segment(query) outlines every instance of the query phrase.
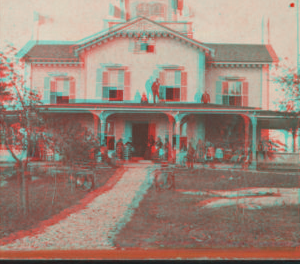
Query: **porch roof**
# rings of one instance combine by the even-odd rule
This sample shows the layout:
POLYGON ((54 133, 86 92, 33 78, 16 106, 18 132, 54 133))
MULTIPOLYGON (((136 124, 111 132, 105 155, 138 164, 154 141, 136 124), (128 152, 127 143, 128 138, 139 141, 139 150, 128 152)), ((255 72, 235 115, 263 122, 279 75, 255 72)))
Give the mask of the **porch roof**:
POLYGON ((133 111, 137 113, 140 112, 173 112, 180 111, 178 112, 199 113, 236 113, 254 115, 260 119, 279 118, 299 118, 299 115, 292 113, 287 113, 276 111, 267 110, 263 110, 260 108, 249 107, 229 106, 216 104, 184 103, 159 103, 155 104, 151 103, 146 104, 138 103, 111 102, 107 103, 83 103, 63 104, 47 105, 39 106, 40 108, 45 109, 49 111, 60 112, 80 112, 97 110, 99 111, 103 110, 120 112, 133 111))

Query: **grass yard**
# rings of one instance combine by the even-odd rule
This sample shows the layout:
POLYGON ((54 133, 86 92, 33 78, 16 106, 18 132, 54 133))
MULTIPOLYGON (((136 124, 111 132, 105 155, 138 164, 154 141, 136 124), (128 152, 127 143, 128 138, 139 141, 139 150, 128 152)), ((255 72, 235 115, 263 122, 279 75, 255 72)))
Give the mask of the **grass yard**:
MULTIPOLYGON (((6 179, 7 182, 5 186, 1 187, 0 204, 1 211, 0 218, 0 239, 6 238, 16 232, 21 231, 29 230, 33 228, 37 228, 43 220, 51 219, 63 211, 78 205, 83 198, 86 197, 89 192, 76 189, 70 183, 68 174, 62 171, 56 173, 56 177, 46 169, 39 169, 34 170, 31 176, 35 176, 30 180, 28 180, 28 194, 29 212, 28 217, 24 218, 21 213, 20 202, 20 190, 18 178, 16 175, 12 175, 6 179)), ((97 192, 97 188, 104 186, 115 173, 117 169, 115 168, 103 168, 98 170, 98 174, 95 178, 95 192, 97 192)))
POLYGON ((300 237, 299 210, 298 205, 275 206, 262 209, 251 210, 234 206, 225 206, 218 208, 203 208, 200 203, 212 198, 206 195, 192 195, 184 194, 178 190, 196 190, 200 191, 213 190, 233 190, 243 188, 261 187, 284 188, 298 188, 298 175, 289 175, 273 173, 201 169, 189 170, 183 168, 174 170, 175 174, 175 190, 168 190, 158 191, 152 186, 136 210, 131 219, 115 238, 115 246, 119 248, 173 248, 187 249, 192 248, 228 248, 255 247, 259 248, 268 247, 293 247, 300 246, 300 237))

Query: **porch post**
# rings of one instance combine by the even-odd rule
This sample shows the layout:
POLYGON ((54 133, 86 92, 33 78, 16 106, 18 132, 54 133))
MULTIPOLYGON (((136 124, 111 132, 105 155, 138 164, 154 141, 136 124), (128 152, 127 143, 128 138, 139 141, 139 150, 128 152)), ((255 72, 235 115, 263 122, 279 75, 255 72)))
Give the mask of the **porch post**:
POLYGON ((177 157, 180 151, 180 122, 181 124, 180 120, 177 120, 175 123, 175 127, 176 143, 176 163, 179 163, 179 159, 178 161, 177 157))
POLYGON ((169 140, 169 148, 168 157, 168 161, 172 161, 172 157, 173 145, 173 134, 174 124, 174 120, 173 116, 169 116, 168 114, 169 125, 168 123, 169 128, 168 126, 169 140))
POLYGON ((244 145, 245 156, 248 157, 248 156, 249 150, 248 152, 249 146, 249 129, 250 123, 248 117, 244 116, 243 116, 245 128, 245 147, 244 145))
POLYGON ((250 166, 248 167, 251 169, 256 169, 257 165, 257 157, 256 153, 257 147, 257 118, 255 116, 251 116, 252 128, 252 161, 250 166))
MULTIPOLYGON (((100 122, 101 126, 100 125, 101 132, 99 133, 101 133, 100 135, 101 143, 100 142, 101 146, 103 142, 104 142, 106 134, 106 118, 104 117, 102 117, 100 121, 101 123, 100 122)), ((106 145, 106 142, 105 143, 106 145)))
POLYGON ((98 133, 99 121, 99 117, 97 115, 93 115, 94 121, 94 137, 97 137, 98 133))

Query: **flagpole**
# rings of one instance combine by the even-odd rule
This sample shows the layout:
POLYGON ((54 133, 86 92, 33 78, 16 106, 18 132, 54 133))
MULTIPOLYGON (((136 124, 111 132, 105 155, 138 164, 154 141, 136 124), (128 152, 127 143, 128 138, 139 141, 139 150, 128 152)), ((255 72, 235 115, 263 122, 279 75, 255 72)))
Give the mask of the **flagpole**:
POLYGON ((299 4, 299 0, 297 0, 296 3, 297 11, 296 9, 297 14, 296 12, 297 18, 297 73, 299 78, 300 72, 300 67, 299 63, 300 65, 299 59, 300 61, 299 54, 299 8, 300 8, 299 4))

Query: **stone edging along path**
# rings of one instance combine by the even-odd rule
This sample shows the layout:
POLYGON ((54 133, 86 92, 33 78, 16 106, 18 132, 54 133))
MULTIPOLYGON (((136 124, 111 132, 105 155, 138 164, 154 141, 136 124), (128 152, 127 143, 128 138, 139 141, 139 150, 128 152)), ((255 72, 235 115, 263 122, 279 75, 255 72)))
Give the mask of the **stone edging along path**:
POLYGON ((126 168, 119 168, 109 180, 102 186, 86 195, 83 199, 79 201, 79 203, 65 209, 58 214, 49 219, 40 222, 37 227, 27 230, 23 230, 13 233, 7 237, 0 239, 0 246, 12 243, 16 240, 21 239, 25 237, 35 236, 44 232, 46 228, 57 223, 62 220, 66 218, 71 214, 83 209, 92 201, 98 196, 107 192, 113 188, 122 177, 124 173, 129 169, 126 168))
POLYGON ((66 250, 83 249, 87 250, 92 249, 114 249, 114 237, 131 218, 135 208, 137 208, 144 195, 152 184, 153 177, 152 172, 156 166, 151 167, 143 165, 128 169, 121 177, 119 181, 111 188, 102 195, 96 194, 81 209, 61 220, 61 219, 47 228, 43 228, 43 232, 33 236, 31 231, 30 236, 19 239, 13 243, 1 247, 2 250, 66 250))

